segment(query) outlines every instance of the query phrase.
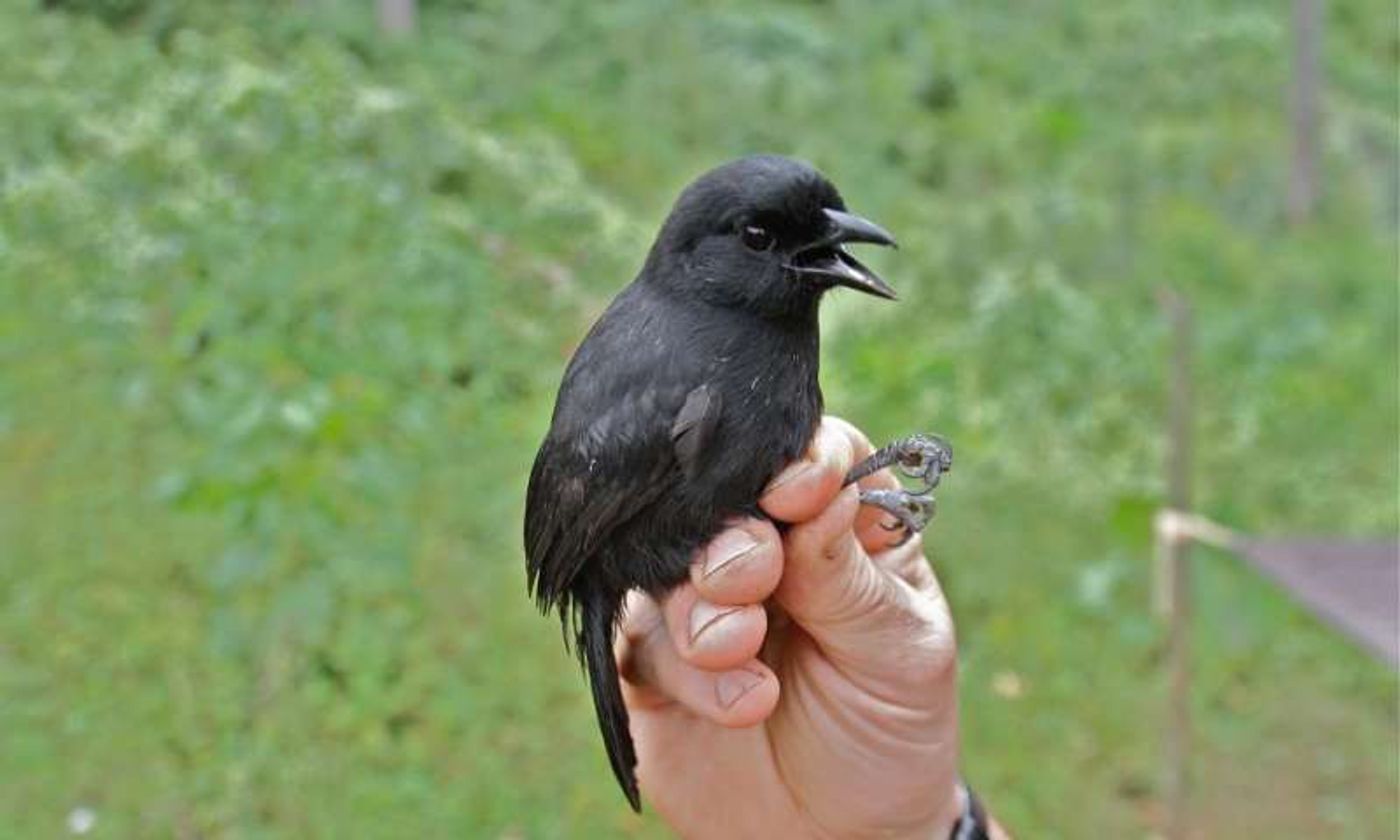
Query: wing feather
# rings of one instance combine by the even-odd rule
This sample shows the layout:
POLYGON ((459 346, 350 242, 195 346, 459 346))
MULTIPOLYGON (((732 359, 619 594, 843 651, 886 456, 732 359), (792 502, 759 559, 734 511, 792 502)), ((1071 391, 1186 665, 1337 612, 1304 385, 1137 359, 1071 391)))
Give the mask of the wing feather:
POLYGON ((720 406, 717 390, 703 385, 686 394, 659 395, 654 391, 636 394, 612 406, 570 437, 551 433, 540 450, 531 475, 527 497, 525 542, 530 589, 541 607, 568 605, 570 585, 611 533, 641 511, 676 482, 694 476, 704 462, 704 447, 717 422, 720 406))
POLYGON ((721 396, 718 389, 708 384, 703 384, 689 393, 672 426, 671 433, 673 449, 683 473, 687 479, 694 479, 701 468, 705 451, 716 426, 721 412, 721 396))
POLYGON ((635 283, 621 294, 581 345, 564 376, 550 431, 536 457, 527 492, 525 527, 528 578, 533 595, 542 608, 556 606, 568 613, 571 585, 612 534, 678 482, 693 478, 706 462, 706 450, 721 410, 718 387, 705 383, 710 359, 683 352, 692 343, 674 330, 679 320, 667 317, 670 301, 635 283))

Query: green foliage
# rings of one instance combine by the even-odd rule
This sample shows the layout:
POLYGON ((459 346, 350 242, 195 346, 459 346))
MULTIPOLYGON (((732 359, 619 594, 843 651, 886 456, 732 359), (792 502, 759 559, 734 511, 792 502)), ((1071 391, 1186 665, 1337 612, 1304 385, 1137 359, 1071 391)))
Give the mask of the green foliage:
MULTIPOLYGON (((1199 324, 1199 497, 1206 512, 1252 531, 1396 532, 1396 55, 1378 2, 1329 4, 1327 197, 1315 226, 1290 232, 1282 221, 1288 21, 1278 4, 1187 2, 1170 18, 1146 1, 1039 9, 902 2, 888 4, 424 3, 423 38, 411 43, 378 39, 366 3, 71 2, 0 10, 0 652, 0 766, 10 768, 0 806, 21 836, 56 834, 70 808, 90 806, 113 835, 623 836, 659 834, 657 823, 627 816, 607 776, 581 680, 525 597, 517 535, 524 478, 570 347, 640 261, 652 229, 679 185, 718 159, 764 148, 808 157, 833 174, 854 207, 900 233, 904 250, 874 257, 904 298, 894 307, 840 297, 829 307, 825 376, 829 406, 882 438, 925 427, 948 433, 959 449, 933 542, 961 624, 967 771, 1010 824, 1047 836, 1141 836, 1156 819, 1160 632, 1147 616, 1147 522, 1159 499, 1165 341, 1153 292, 1168 283, 1193 297, 1199 324)), ((1214 555, 1201 558, 1198 601, 1201 818, 1212 834, 1384 836, 1396 819, 1394 676, 1323 630, 1265 584, 1214 555)))

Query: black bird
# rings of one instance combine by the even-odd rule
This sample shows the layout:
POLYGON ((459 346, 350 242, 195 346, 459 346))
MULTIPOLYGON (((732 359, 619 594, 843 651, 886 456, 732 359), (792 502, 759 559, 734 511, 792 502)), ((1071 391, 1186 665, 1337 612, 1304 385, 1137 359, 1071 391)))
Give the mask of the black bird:
MULTIPOLYGON (((852 242, 894 245, 889 232, 849 212, 836 188, 809 164, 766 154, 738 159, 701 176, 681 193, 636 279, 619 294, 580 345, 565 372, 551 424, 530 474, 524 530, 529 586, 541 609, 557 608, 590 679, 595 707, 613 770, 633 809, 640 809, 633 747, 612 649, 613 630, 626 592, 636 587, 658 596, 686 580, 693 552, 717 534, 732 515, 762 516, 756 501, 772 477, 807 448, 823 413, 823 400, 818 381, 819 347, 818 305, 824 293, 838 285, 892 300, 895 291, 841 247, 852 242)), ((885 449, 852 471, 847 482, 895 462, 925 480, 925 493, 950 463, 950 453, 938 438, 918 436, 885 449)), ((920 529, 932 510, 930 496, 877 490, 861 498, 892 512, 909 532, 920 529)))

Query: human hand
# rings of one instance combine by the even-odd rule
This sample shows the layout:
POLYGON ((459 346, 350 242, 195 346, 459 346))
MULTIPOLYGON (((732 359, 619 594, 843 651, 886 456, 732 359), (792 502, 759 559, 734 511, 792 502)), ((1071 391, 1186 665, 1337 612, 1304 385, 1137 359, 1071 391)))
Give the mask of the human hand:
MULTIPOLYGON (((956 648, 950 613, 917 536, 896 547, 903 532, 885 530, 888 514, 859 505, 856 487, 840 487, 848 468, 874 451, 866 437, 845 421, 827 417, 805 457, 776 477, 759 503, 765 513, 792 526, 782 536, 771 522, 754 519, 737 521, 698 554, 689 581, 658 602, 638 592, 630 595, 617 646, 643 794, 669 824, 685 837, 878 837, 945 838, 963 807, 957 792, 956 648)), ((861 480, 864 488, 898 486, 888 470, 861 480)))

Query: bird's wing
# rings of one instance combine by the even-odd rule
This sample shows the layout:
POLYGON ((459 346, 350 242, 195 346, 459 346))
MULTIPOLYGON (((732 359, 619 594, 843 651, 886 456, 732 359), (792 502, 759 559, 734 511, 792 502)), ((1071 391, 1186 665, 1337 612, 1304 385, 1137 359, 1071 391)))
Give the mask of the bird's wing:
POLYGON ((674 453, 687 480, 693 480, 700 469, 703 455, 720 417, 722 405, 718 388, 705 383, 690 391, 671 428, 671 435, 674 453))
POLYGON ((698 471, 705 443, 718 422, 720 403, 717 390, 705 384, 691 390, 639 382, 593 414, 561 423, 559 417, 537 456, 527 492, 525 535, 528 574, 532 591, 540 606, 568 605, 570 584, 608 536, 655 500, 663 491, 698 471))

